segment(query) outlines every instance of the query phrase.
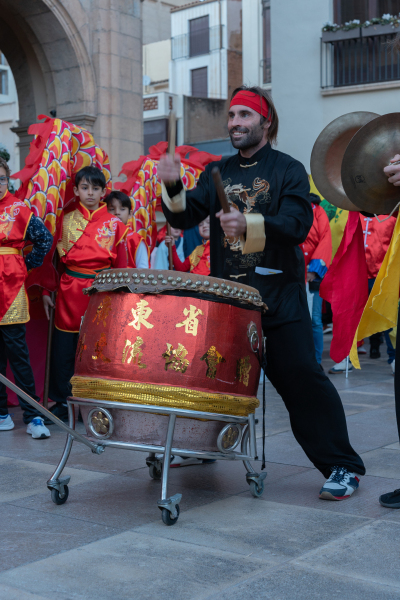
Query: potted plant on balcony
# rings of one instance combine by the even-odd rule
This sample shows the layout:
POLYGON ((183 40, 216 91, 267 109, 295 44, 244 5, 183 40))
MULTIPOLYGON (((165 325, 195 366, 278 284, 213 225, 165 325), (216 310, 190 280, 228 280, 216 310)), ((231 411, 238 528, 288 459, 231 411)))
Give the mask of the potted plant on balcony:
POLYGON ((361 30, 362 37, 368 37, 382 35, 388 35, 396 33, 400 31, 400 20, 399 16, 393 16, 389 14, 385 14, 380 18, 374 18, 364 23, 361 30))
POLYGON ((361 34, 360 33, 361 22, 356 19, 351 21, 347 22, 343 25, 339 25, 328 22, 323 25, 322 32, 322 42, 331 42, 344 40, 351 39, 355 39, 360 38, 361 34))

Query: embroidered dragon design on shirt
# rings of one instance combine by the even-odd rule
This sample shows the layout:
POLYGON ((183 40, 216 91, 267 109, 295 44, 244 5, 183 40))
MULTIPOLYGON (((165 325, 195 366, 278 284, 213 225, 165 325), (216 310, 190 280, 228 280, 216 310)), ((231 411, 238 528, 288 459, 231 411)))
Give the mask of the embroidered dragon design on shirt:
POLYGON ((96 241, 100 247, 107 250, 111 257, 111 251, 113 247, 115 238, 115 233, 119 219, 115 218, 108 222, 103 224, 102 228, 97 230, 98 232, 95 238, 96 241))
POLYGON ((6 207, 3 212, 0 216, 0 234, 3 234, 7 241, 12 230, 16 217, 20 211, 20 206, 25 206, 25 204, 21 202, 16 202, 10 207, 6 207))

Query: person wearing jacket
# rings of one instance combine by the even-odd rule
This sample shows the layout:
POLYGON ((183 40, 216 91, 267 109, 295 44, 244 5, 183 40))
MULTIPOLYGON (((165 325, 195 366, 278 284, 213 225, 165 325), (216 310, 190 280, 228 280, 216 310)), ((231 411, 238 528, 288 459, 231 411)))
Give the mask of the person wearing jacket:
POLYGON ((332 243, 330 226, 328 217, 325 211, 320 205, 320 197, 310 192, 311 204, 313 211, 313 224, 304 243, 300 245, 303 252, 306 269, 306 281, 309 285, 309 290, 313 297, 312 310, 312 328, 317 362, 321 364, 323 348, 322 299, 319 294, 319 290, 320 284, 327 271, 331 261, 332 251, 332 243))

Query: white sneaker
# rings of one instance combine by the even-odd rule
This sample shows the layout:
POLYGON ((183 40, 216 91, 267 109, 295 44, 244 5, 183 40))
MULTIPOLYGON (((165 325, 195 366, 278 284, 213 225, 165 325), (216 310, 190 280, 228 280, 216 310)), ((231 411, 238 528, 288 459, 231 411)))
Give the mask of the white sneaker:
POLYGON ((35 439, 45 439, 50 437, 50 432, 44 424, 44 419, 40 417, 35 417, 28 425, 26 432, 31 435, 35 439))
POLYGON ((390 365, 392 370, 393 376, 395 373, 395 361, 394 359, 390 365))
POLYGON ((0 431, 11 430, 15 427, 14 423, 10 415, 9 414, 5 416, 0 416, 0 431))
POLYGON ((363 354, 363 355, 367 354, 367 351, 365 346, 363 343, 363 345, 357 348, 358 355, 359 354, 363 354))
POLYGON ((345 467, 333 467, 331 475, 320 491, 319 498, 327 500, 341 500, 349 498, 359 486, 359 478, 355 473, 349 472, 345 467))
POLYGON ((332 332, 333 328, 332 324, 328 324, 323 330, 323 334, 327 334, 332 332))
MULTIPOLYGON (((187 466, 199 465, 204 464, 210 464, 216 462, 214 459, 202 459, 191 457, 183 457, 176 455, 171 455, 170 468, 177 468, 187 466)), ((162 460, 163 454, 156 454, 156 459, 162 460)))
MULTIPOLYGON (((329 371, 330 374, 334 374, 346 372, 346 359, 345 359, 339 363, 336 363, 329 371)), ((349 372, 352 371, 353 367, 350 361, 349 362, 349 372)))

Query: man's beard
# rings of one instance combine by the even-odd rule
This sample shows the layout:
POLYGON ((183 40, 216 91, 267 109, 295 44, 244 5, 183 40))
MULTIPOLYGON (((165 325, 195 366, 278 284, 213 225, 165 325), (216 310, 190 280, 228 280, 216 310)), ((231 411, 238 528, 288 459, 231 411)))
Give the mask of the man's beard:
POLYGON ((254 127, 250 129, 242 127, 235 127, 230 130, 229 133, 233 147, 239 149, 245 150, 258 145, 262 141, 264 133, 263 129, 260 125, 254 127), (243 132, 243 135, 238 139, 234 139, 232 134, 235 132, 243 132))

